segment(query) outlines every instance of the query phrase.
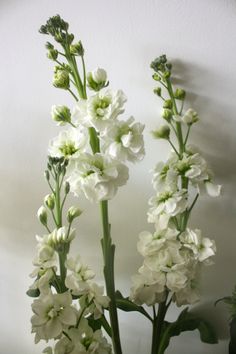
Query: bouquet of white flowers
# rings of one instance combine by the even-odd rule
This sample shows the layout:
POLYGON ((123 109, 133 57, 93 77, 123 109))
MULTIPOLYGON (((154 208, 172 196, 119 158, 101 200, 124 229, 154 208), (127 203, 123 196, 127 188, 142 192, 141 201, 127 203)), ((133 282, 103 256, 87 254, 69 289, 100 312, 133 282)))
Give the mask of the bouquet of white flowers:
POLYGON ((36 343, 42 340, 55 340, 55 344, 44 349, 44 353, 66 354, 105 353, 122 353, 117 308, 126 311, 137 311, 146 317, 153 325, 152 345, 151 354, 162 354, 168 345, 171 337, 179 334, 183 331, 199 329, 202 341, 213 343, 217 341, 214 332, 207 322, 185 309, 174 323, 166 322, 165 316, 170 304, 174 301, 178 306, 194 303, 199 300, 197 285, 197 279, 202 266, 211 264, 211 259, 216 250, 214 241, 204 237, 199 229, 191 229, 188 224, 192 210, 200 194, 205 192, 212 196, 219 196, 220 186, 214 184, 212 174, 197 148, 189 145, 188 140, 191 128, 198 120, 198 114, 192 109, 184 110, 185 91, 181 89, 173 90, 171 65, 163 55, 150 64, 154 72, 153 78, 163 86, 166 92, 162 94, 162 87, 157 87, 154 91, 164 102, 163 120, 167 123, 153 132, 154 137, 165 139, 171 144, 172 150, 169 158, 166 163, 158 163, 153 174, 153 186, 156 194, 149 201, 148 222, 154 223, 154 232, 143 231, 140 235, 137 247, 144 260, 133 280, 130 296, 125 298, 115 287, 114 259, 115 249, 111 236, 111 226, 109 222, 108 201, 114 197, 119 187, 123 186, 128 180, 128 162, 138 162, 144 157, 143 124, 135 122, 133 116, 125 120, 120 119, 127 98, 121 90, 115 91, 107 88, 109 84, 105 70, 100 68, 87 73, 84 60, 84 49, 81 41, 75 42, 73 33, 69 33, 69 25, 58 15, 49 19, 46 24, 39 29, 41 33, 52 36, 62 49, 55 48, 53 44, 47 42, 48 57, 55 62, 53 85, 70 93, 76 101, 73 111, 64 105, 52 107, 52 119, 59 125, 65 127, 49 144, 49 155, 45 177, 51 192, 44 199, 44 205, 38 210, 38 217, 46 231, 45 235, 37 237, 37 252, 33 263, 35 267, 31 275, 35 280, 28 291, 28 295, 36 298, 32 305, 33 315, 31 321, 36 343), (77 197, 83 193, 87 199, 100 205, 102 221, 103 237, 101 241, 104 264, 104 276, 106 292, 94 280, 95 274, 79 255, 73 259, 69 254, 71 244, 75 236, 75 230, 72 226, 75 219, 80 216, 81 210, 73 205, 64 214, 65 202, 70 191, 77 197), (77 58, 81 60, 81 71, 78 66, 77 58), (92 91, 92 95, 87 96, 87 88, 92 91), (112 345, 108 342, 107 337, 111 337, 112 345), (154 309, 152 315, 147 307, 154 309), (105 310, 110 314, 108 319, 105 310), (173 141, 172 134, 177 137, 173 141))

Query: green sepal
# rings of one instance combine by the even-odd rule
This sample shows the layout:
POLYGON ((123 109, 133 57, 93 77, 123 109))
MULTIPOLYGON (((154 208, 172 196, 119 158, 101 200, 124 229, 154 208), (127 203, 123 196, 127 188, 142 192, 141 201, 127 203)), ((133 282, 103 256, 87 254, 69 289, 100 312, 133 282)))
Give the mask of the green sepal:
POLYGON ((189 331, 198 330, 200 335, 201 341, 205 343, 212 344, 216 344, 218 341, 216 334, 213 328, 207 321, 188 311, 188 308, 185 308, 180 314, 178 318, 175 322, 170 323, 165 320, 162 330, 161 338, 161 342, 159 348, 158 354, 163 354, 168 346, 170 341, 171 337, 180 335, 182 332, 189 331))
POLYGON ((142 314, 150 320, 152 321, 151 317, 149 315, 142 306, 137 305, 131 301, 130 301, 128 297, 126 298, 118 291, 116 291, 116 303, 118 308, 126 312, 138 312, 142 314))
POLYGON ((36 289, 28 289, 26 293, 29 297, 33 297, 34 298, 39 297, 40 293, 40 291, 37 287, 36 289))
POLYGON ((96 319, 95 320, 92 315, 87 318, 89 326, 95 331, 101 329, 103 327, 107 333, 111 338, 112 335, 111 328, 104 315, 103 314, 100 318, 96 319))

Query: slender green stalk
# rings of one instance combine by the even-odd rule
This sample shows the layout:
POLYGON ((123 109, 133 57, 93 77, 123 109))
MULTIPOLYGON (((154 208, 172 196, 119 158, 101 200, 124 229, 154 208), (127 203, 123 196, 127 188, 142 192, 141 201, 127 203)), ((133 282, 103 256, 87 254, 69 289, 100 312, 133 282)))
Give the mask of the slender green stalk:
MULTIPOLYGON (((108 213, 108 201, 102 201, 100 204, 101 208, 101 212, 103 231, 103 236, 102 243, 103 247, 104 269, 104 275, 106 287, 107 295, 110 297, 109 310, 112 339, 114 351, 115 354, 122 354, 121 344, 119 330, 118 316, 117 311, 115 291, 114 268, 114 257, 115 247, 112 243, 112 241, 110 233, 110 229, 108 213)), ((77 68, 76 60, 68 59, 70 65, 72 70, 75 81, 78 86, 77 89, 79 94, 82 99, 87 99, 86 86, 86 79, 85 64, 82 56, 83 74, 83 85, 77 68)), ((93 127, 89 128, 90 145, 93 153, 100 153, 100 145, 99 138, 96 131, 93 127)))
POLYGON ((167 297, 166 295, 166 300, 159 304, 158 309, 157 315, 156 315, 154 310, 154 314, 153 324, 152 341, 152 345, 151 354, 158 354, 159 350, 160 343, 162 331, 162 328, 163 326, 166 313, 169 306, 169 305, 170 304, 166 305, 167 297))
POLYGON ((109 312, 111 324, 111 330, 113 346, 115 354, 122 354, 121 342, 120 339, 118 319, 116 301, 115 292, 114 269, 114 259, 115 247, 112 243, 112 241, 110 233, 110 229, 108 213, 108 201, 102 201, 100 204, 101 208, 101 212, 103 229, 103 234, 102 245, 104 261, 104 274, 107 292, 110 299, 109 308, 109 312))

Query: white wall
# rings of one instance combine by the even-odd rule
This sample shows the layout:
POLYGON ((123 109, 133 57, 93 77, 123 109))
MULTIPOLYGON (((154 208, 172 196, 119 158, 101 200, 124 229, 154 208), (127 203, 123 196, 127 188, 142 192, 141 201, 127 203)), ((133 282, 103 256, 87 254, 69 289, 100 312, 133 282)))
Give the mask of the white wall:
MULTIPOLYGON (((0 0, 0 39, 1 43, 0 66, 0 115, 1 119, 0 142, 1 159, 0 216, 0 301, 1 305, 0 328, 0 352, 6 354, 21 353, 27 354, 40 353, 41 345, 35 346, 30 332, 31 300, 24 294, 30 282, 29 276, 35 245, 34 235, 43 231, 34 216, 47 190, 43 177, 46 160, 48 140, 58 133, 49 116, 51 104, 73 103, 66 93, 51 87, 52 63, 46 58, 44 46, 46 38, 38 33, 38 29, 50 16, 60 13, 71 25, 71 29, 83 42, 86 49, 86 60, 88 69, 92 69, 99 65, 107 69, 111 85, 114 89, 122 88, 128 96, 127 115, 132 114, 140 121, 146 124, 146 159, 141 163, 131 168, 129 184, 120 190, 115 200, 111 202, 111 217, 114 240, 117 244, 116 268, 117 272, 117 285, 128 295, 130 276, 135 273, 141 261, 136 251, 136 243, 139 232, 151 226, 146 223, 147 200, 152 193, 150 170, 157 161, 165 159, 169 148, 164 143, 153 141, 149 133, 160 121, 160 103, 152 92, 154 84, 151 78, 150 61, 165 52, 174 64, 183 86, 189 93, 189 102, 199 113, 201 119, 191 140, 200 146, 214 169, 218 183, 224 184, 224 195, 219 199, 201 198, 192 218, 192 225, 202 229, 205 235, 216 239, 218 250, 214 266, 207 269, 202 281, 202 301, 195 309, 215 325, 221 339, 220 344, 212 346, 201 344, 197 333, 188 333, 174 340, 166 353, 185 354, 218 354, 227 353, 228 315, 225 306, 214 307, 214 300, 230 293, 236 281, 235 268, 236 236, 235 232, 236 196, 235 132, 236 124, 236 65, 236 2, 232 0, 148 0, 99 0, 41 1, 25 0, 0 0)), ((81 199, 80 204, 85 211, 78 226, 79 239, 75 243, 75 249, 84 254, 83 258, 101 274, 101 254, 98 250, 100 228, 97 207, 81 199)), ((150 338, 148 323, 137 315, 121 314, 122 336, 124 340, 124 354, 149 354, 150 338)), ((172 308, 170 318, 175 318, 177 310, 172 308)))

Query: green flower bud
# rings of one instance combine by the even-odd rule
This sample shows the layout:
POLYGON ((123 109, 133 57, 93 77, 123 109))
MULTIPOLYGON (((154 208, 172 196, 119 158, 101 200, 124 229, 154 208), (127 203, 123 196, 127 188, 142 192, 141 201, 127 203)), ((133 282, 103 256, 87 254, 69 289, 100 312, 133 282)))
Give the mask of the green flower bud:
POLYGON ((170 78, 171 74, 171 72, 167 70, 167 72, 166 70, 163 74, 164 78, 166 78, 166 79, 170 78))
POLYGON ((66 182, 65 185, 65 194, 68 194, 70 190, 70 186, 69 182, 66 182))
POLYGON ((47 170, 45 170, 44 175, 46 180, 49 181, 50 177, 49 171, 47 170))
POLYGON ((52 60, 55 61, 57 59, 58 55, 58 51, 55 49, 50 49, 47 54, 47 57, 52 60))
POLYGON ((172 111, 169 109, 164 109, 162 113, 162 117, 168 122, 171 120, 172 116, 172 111))
POLYGON ((156 95, 160 97, 161 95, 161 87, 156 87, 156 89, 155 87, 153 91, 155 94, 156 95))
POLYGON ((73 206, 69 208, 67 215, 67 219, 69 223, 72 223, 73 220, 78 217, 82 214, 82 210, 81 210, 78 208, 73 206))
POLYGON ((71 123, 71 114, 70 110, 67 106, 57 105, 59 106, 53 105, 51 111, 51 115, 53 120, 59 123, 59 125, 63 125, 67 123, 71 123))
POLYGON ((186 95, 186 94, 185 90, 179 88, 178 87, 174 93, 174 98, 178 99, 179 100, 184 100, 184 99, 186 95))
POLYGON ((53 210, 55 205, 55 198, 54 194, 49 194, 45 196, 44 201, 45 205, 51 210, 53 210))
POLYGON ((161 77, 156 73, 155 72, 152 76, 152 78, 156 81, 161 81, 161 77))
POLYGON ((97 92, 108 85, 107 76, 107 74, 105 70, 101 68, 97 68, 97 69, 87 74, 87 83, 89 88, 97 92))
POLYGON ((84 49, 81 41, 78 42, 70 45, 70 53, 74 55, 83 56, 84 54, 84 49))
POLYGON ((163 108, 171 109, 173 105, 172 100, 170 99, 167 100, 166 99, 163 105, 163 108))
POLYGON ((45 227, 47 224, 47 212, 44 206, 41 206, 38 211, 37 214, 39 220, 45 227))
POLYGON ((157 128, 155 131, 152 131, 152 134, 154 138, 159 139, 165 139, 169 140, 170 130, 169 126, 165 125, 161 126, 158 130, 157 128))
POLYGON ((53 81, 53 85, 58 88, 65 89, 67 90, 68 89, 70 85, 70 81, 69 74, 66 70, 64 70, 57 66, 55 69, 53 81))

